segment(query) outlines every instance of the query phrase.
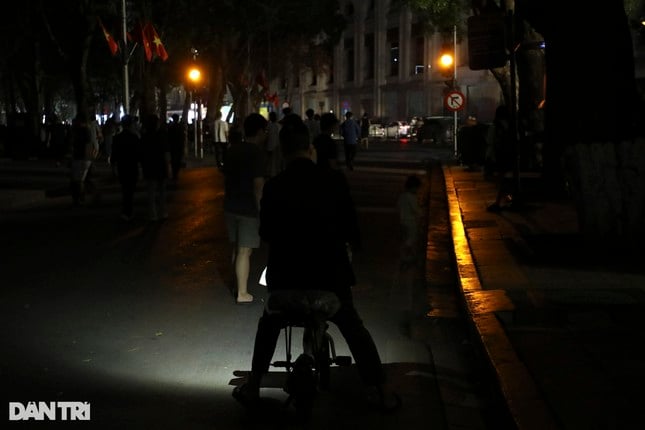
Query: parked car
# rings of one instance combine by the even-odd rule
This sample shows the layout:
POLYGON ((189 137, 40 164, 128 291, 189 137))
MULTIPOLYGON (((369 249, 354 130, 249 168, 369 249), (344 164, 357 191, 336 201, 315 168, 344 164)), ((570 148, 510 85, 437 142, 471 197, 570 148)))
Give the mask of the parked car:
POLYGON ((371 123, 369 129, 369 137, 372 138, 381 138, 385 137, 385 127, 380 123, 371 123))
POLYGON ((385 128, 385 138, 392 138, 396 139, 401 138, 405 138, 409 137, 410 133, 410 126, 407 122, 403 121, 394 121, 389 123, 385 128))
POLYGON ((420 119, 416 119, 414 127, 411 134, 412 138, 416 139, 418 143, 432 144, 438 146, 448 146, 453 144, 454 136, 453 137, 454 122, 454 118, 450 116, 427 116, 420 119))

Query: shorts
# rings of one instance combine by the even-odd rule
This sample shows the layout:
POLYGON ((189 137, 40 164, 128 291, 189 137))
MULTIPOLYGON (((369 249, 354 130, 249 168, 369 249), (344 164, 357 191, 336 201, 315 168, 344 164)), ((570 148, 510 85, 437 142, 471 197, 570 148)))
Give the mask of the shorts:
POLYGON ((259 248, 260 244, 259 227, 259 219, 256 217, 243 216, 231 213, 225 212, 225 216, 226 224, 229 240, 232 243, 237 244, 238 247, 253 248, 259 248))
POLYGON ((71 171, 72 180, 82 182, 86 179, 89 169, 91 165, 91 161, 87 160, 72 160, 71 171))

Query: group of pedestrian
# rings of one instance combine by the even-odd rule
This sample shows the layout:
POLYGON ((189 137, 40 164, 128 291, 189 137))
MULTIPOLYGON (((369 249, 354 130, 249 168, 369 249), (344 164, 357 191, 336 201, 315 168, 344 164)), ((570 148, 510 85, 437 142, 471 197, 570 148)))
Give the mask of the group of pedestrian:
POLYGON ((181 166, 185 136, 182 125, 177 116, 173 116, 173 122, 166 126, 156 114, 145 116, 140 128, 137 118, 126 114, 121 120, 121 131, 114 136, 113 140, 110 160, 113 173, 119 180, 122 198, 121 219, 127 222, 133 219, 133 202, 140 175, 144 178, 146 184, 147 204, 147 216, 149 221, 156 221, 168 218, 167 199, 167 188, 169 180, 177 180, 181 166))

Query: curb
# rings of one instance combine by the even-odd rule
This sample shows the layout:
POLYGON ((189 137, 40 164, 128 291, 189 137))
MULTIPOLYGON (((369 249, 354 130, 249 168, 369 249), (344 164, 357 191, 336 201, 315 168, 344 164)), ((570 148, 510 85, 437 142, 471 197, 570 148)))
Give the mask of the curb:
POLYGON ((482 349, 494 373, 495 378, 512 419, 518 430, 546 430, 559 428, 527 368, 517 355, 501 323, 497 318, 494 311, 483 309, 481 305, 483 288, 471 251, 462 217, 461 208, 450 167, 442 164, 453 241, 455 264, 457 272, 458 284, 469 321, 481 344, 482 349))

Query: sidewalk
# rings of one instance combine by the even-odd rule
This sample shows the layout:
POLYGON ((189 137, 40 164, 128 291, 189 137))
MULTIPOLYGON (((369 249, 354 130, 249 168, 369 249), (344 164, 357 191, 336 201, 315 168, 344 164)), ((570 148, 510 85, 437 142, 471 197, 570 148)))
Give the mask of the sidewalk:
POLYGON ((539 178, 521 178, 526 204, 522 210, 488 213, 485 207, 495 200, 496 188, 493 182, 485 181, 481 172, 468 172, 462 167, 443 164, 452 228, 452 232, 460 286, 474 332, 478 336, 518 429, 609 429, 632 428, 643 419, 641 411, 645 400, 643 367, 645 363, 645 332, 641 329, 645 312, 645 270, 642 256, 595 254, 585 248, 577 235, 576 215, 571 202, 546 198, 539 191, 539 178))

